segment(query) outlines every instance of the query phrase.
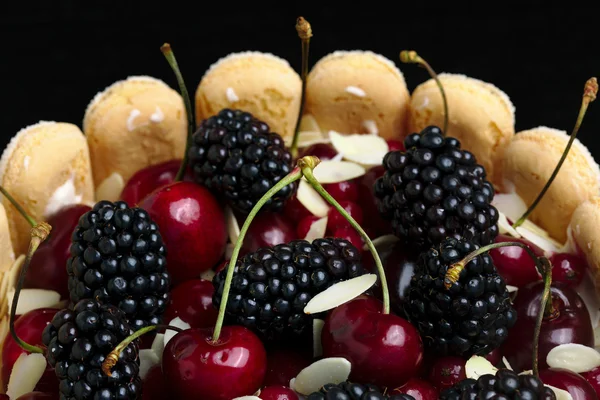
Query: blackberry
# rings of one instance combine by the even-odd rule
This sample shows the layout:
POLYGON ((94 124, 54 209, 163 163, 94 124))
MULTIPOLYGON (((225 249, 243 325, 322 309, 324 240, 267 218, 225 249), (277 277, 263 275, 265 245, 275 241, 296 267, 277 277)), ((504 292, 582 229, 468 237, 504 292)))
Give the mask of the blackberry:
POLYGON ((404 305, 404 311, 408 318, 419 331, 426 346, 438 354, 451 354, 466 357, 473 355, 485 355, 501 345, 508 336, 508 330, 516 323, 517 314, 511 303, 504 279, 498 274, 490 255, 485 253, 478 256, 466 265, 450 288, 446 289, 444 279, 450 265, 461 260, 480 246, 469 241, 448 238, 435 248, 421 254, 417 263, 417 268, 411 280, 404 305))
POLYGON ((50 324, 45 327, 42 336, 43 343, 47 348, 46 358, 49 365, 54 368, 59 381, 60 400, 107 399, 136 399, 141 392, 141 381, 138 375, 139 371, 138 345, 136 341, 128 345, 119 356, 119 360, 113 368, 111 377, 106 376, 102 370, 102 364, 107 356, 118 344, 132 333, 123 312, 113 305, 107 305, 91 299, 79 301, 72 309, 64 309, 56 313, 50 324))
MULTIPOLYGON (((223 109, 217 115, 202 121, 198 130, 194 133, 188 156, 193 169, 196 182, 205 186, 223 195, 228 203, 239 212, 248 213, 265 193, 291 171, 292 159, 290 152, 285 148, 284 142, 279 134, 270 132, 269 126, 249 113, 239 110, 223 109)), ((295 184, 290 184, 282 189, 265 204, 265 208, 276 211, 282 208, 284 203, 294 192, 295 184)))
POLYGON ((495 194, 492 184, 486 180, 486 170, 477 163, 473 154, 460 148, 460 143, 456 138, 443 137, 439 128, 431 126, 426 128, 419 134, 415 133, 408 136, 405 141, 406 152, 396 151, 390 152, 384 157, 383 164, 386 171, 374 184, 375 195, 379 211, 384 218, 391 220, 393 231, 397 236, 422 249, 426 249, 430 245, 438 244, 447 237, 463 237, 483 245, 493 242, 498 233, 498 211, 490 204, 495 194))
POLYGON ((508 400, 514 399, 549 400, 556 400, 555 394, 550 388, 545 386, 540 379, 532 375, 518 375, 514 372, 508 369, 499 369, 495 375, 488 374, 480 376, 477 380, 473 379, 466 379, 461 381, 451 388, 447 389, 440 394, 439 400, 491 399, 508 400))
MULTIPOLYGON (((260 334, 266 339, 275 339, 289 334, 297 336, 312 330, 312 320, 314 316, 305 314, 302 310, 312 298, 335 283, 362 275, 366 273, 361 262, 361 252, 346 240, 334 238, 315 239, 312 244, 305 240, 298 240, 268 248, 262 248, 253 253, 248 254, 236 263, 228 301, 226 317, 228 323, 240 324, 260 334)), ((223 293, 227 270, 225 269, 214 277, 213 282, 215 289, 212 303, 219 307, 223 293)))
POLYGON ((82 215, 72 235, 71 256, 67 261, 68 285, 71 301, 75 303, 83 299, 90 298, 117 306, 124 311, 133 330, 137 330, 145 326, 160 324, 169 299, 170 276, 166 268, 166 250, 158 228, 145 210, 137 208, 129 208, 125 202, 115 202, 101 201, 94 206, 92 210, 82 215))
POLYGON ((369 384, 365 385, 347 382, 343 382, 339 384, 327 384, 322 387, 319 392, 312 393, 307 398, 307 400, 415 400, 413 396, 406 394, 399 394, 387 395, 380 391, 380 389, 375 386, 369 384))

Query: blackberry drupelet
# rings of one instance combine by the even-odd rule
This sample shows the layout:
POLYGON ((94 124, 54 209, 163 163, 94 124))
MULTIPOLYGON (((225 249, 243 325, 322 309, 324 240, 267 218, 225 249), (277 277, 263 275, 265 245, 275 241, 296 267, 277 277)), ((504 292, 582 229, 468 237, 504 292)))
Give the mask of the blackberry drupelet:
POLYGON ((136 331, 145 326, 160 324, 169 299, 170 277, 166 268, 166 251, 158 227, 151 219, 145 210, 137 208, 129 208, 125 202, 115 202, 101 201, 95 205, 93 209, 82 216, 72 235, 71 256, 67 262, 70 298, 73 303, 88 298, 96 299, 102 302, 115 305, 125 312, 130 326, 136 331))
MULTIPOLYGON (((361 253, 349 241, 335 238, 315 239, 312 244, 304 240, 298 240, 268 248, 262 248, 253 253, 245 255, 242 260, 236 263, 227 306, 226 322, 243 325, 258 333, 265 339, 275 339, 290 335, 301 335, 308 331, 312 332, 312 315, 308 315, 303 312, 305 306, 315 295, 323 291, 335 283, 362 275, 366 273, 361 262, 361 253)), ((223 269, 213 280, 215 291, 212 304, 219 307, 223 293, 227 269, 223 269)))
POLYGON ((445 390, 440 395, 439 400, 489 399, 510 400, 514 399, 549 400, 556 400, 555 393, 548 387, 544 386, 540 379, 532 375, 518 375, 514 372, 508 369, 499 369, 495 375, 488 374, 480 376, 477 380, 473 379, 466 379, 460 382, 453 387, 445 390))
POLYGON ((347 382, 343 382, 339 384, 327 384, 323 386, 319 392, 312 393, 307 398, 307 400, 414 400, 414 397, 407 394, 399 394, 387 395, 380 391, 380 389, 375 386, 369 384, 365 385, 347 382))
POLYGON ((79 301, 72 309, 63 309, 56 314, 50 324, 43 330, 42 341, 47 348, 46 359, 50 366, 54 368, 59 382, 60 400, 76 400, 93 399, 97 400, 122 399, 137 399, 141 391, 141 381, 138 375, 139 371, 138 345, 136 340, 128 345, 120 355, 117 363, 113 368, 111 377, 106 376, 102 370, 102 364, 107 356, 120 342, 128 337, 132 332, 123 312, 113 305, 107 305, 91 299, 79 301))
MULTIPOLYGON (((278 133, 271 133, 268 125, 254 117, 249 113, 238 110, 224 109, 217 115, 204 120, 193 136, 193 141, 188 152, 190 163, 193 169, 196 182, 222 194, 231 206, 242 213, 248 213, 265 193, 291 171, 292 159, 290 152, 285 148, 284 141, 278 133)), ((274 211, 281 209, 284 203, 294 192, 295 184, 290 184, 281 190, 265 204, 265 208, 274 211)))
POLYGON ((507 337, 508 331, 515 323, 517 316, 510 299, 504 280, 498 273, 489 254, 485 253, 468 262, 460 273, 457 281, 447 290, 444 285, 444 278, 450 265, 461 260, 480 246, 469 241, 448 238, 439 245, 420 255, 416 269, 407 292, 404 310, 408 318, 419 331, 425 345, 438 354, 451 354, 466 357, 473 355, 485 355, 501 345, 507 337))
POLYGON ((415 133, 408 136, 405 140, 406 151, 389 152, 384 158, 383 164, 386 171, 374 184, 375 195, 380 213, 386 219, 390 219, 395 235, 424 250, 432 244, 438 244, 447 237, 463 237, 483 245, 493 242, 498 233, 498 211, 490 204, 495 194, 492 184, 486 180, 486 170, 477 163, 473 154, 460 148, 460 143, 457 139, 449 137, 444 138, 439 128, 432 126, 426 128, 419 134, 415 133))

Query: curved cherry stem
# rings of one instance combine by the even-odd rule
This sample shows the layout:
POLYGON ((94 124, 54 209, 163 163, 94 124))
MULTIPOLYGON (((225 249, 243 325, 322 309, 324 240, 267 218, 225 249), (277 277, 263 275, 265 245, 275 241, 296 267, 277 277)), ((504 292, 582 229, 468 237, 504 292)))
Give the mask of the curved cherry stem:
POLYGON ((156 330, 173 330, 180 334, 183 330, 177 327, 172 326, 168 325, 152 325, 140 329, 129 336, 119 343, 106 357, 104 361, 101 366, 101 368, 104 374, 110 377, 112 376, 112 369, 118 361, 120 355, 125 348, 131 343, 143 335, 149 332, 156 330))
POLYGON ((431 77, 436 83, 440 91, 442 97, 444 110, 444 123, 442 132, 445 137, 447 134, 449 113, 448 115, 448 103, 445 91, 438 76, 428 63, 415 52, 417 51, 409 51, 405 50, 400 53, 400 58, 401 62, 406 63, 413 63, 418 64, 424 67, 428 72, 431 77))
POLYGON ((545 257, 540 257, 539 260, 543 267, 544 272, 543 276, 544 284, 544 289, 542 295, 540 311, 537 316, 534 332, 532 362, 532 370, 534 376, 539 377, 539 365, 538 360, 539 342, 539 338, 544 318, 547 317, 548 310, 553 310, 549 313, 555 313, 552 306, 551 295, 552 273, 552 266, 549 260, 545 257))
POLYGON ((299 130, 304 110, 306 87, 306 83, 308 72, 309 46, 312 35, 312 29, 310 24, 302 17, 298 17, 296 24, 296 28, 299 38, 300 36, 302 47, 302 59, 301 76, 302 82, 301 99, 298 117, 294 131, 293 139, 290 150, 293 157, 296 158, 298 154, 298 146, 299 130))
POLYGON ((232 251, 231 257, 226 268, 227 272, 224 284, 223 294, 221 300, 217 319, 212 338, 213 342, 217 342, 220 336, 224 320, 232 281, 238 257, 246 235, 251 223, 265 203, 282 189, 287 186, 298 180, 302 177, 302 173, 299 167, 295 167, 288 175, 283 178, 263 195, 263 196, 252 209, 248 215, 243 225, 240 230, 237 241, 232 251))
POLYGON ((5 188, 0 185, 0 193, 6 197, 12 205, 23 217, 31 226, 31 227, 35 227, 38 223, 31 217, 28 214, 20 204, 7 192, 5 188))
POLYGON ((192 136, 195 130, 195 122, 190 98, 184 80, 177 63, 174 53, 171 48, 170 44, 166 43, 161 46, 161 51, 165 57, 173 71, 176 77, 180 91, 184 101, 188 123, 188 135, 187 135, 185 152, 179 169, 174 181, 178 182, 182 180, 186 172, 188 161, 188 154, 192 139, 192 136))
POLYGON ((380 257, 373 243, 367 234, 359 224, 352 217, 322 186, 313 175, 313 170, 315 166, 310 160, 316 157, 304 157, 298 161, 298 165, 301 167, 303 175, 311 186, 329 203, 341 214, 360 235, 365 242, 371 253, 374 259, 375 263, 381 283, 383 299, 383 314, 390 314, 390 303, 389 290, 385 273, 380 257))
POLYGON ((514 228, 521 226, 537 206, 555 179, 567 157, 585 116, 589 104, 595 100, 598 90, 598 85, 597 80, 594 76, 587 81, 584 88, 584 92, 581 105, 577 119, 569 140, 562 155, 551 176, 534 201, 525 212, 512 226, 514 228))

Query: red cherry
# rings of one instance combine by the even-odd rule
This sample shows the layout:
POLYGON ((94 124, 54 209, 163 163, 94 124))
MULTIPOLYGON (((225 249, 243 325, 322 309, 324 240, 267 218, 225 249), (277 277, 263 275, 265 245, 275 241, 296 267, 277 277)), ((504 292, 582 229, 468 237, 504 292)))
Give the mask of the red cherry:
POLYGON ((212 299, 214 292, 214 288, 212 283, 206 280, 200 279, 194 279, 179 284, 172 290, 170 300, 164 315, 164 322, 168 322, 177 317, 188 323, 193 328, 209 328, 214 326, 217 320, 218 310, 213 306, 212 299))
POLYGON ((466 360, 462 358, 453 356, 447 356, 436 359, 431 366, 429 374, 428 381, 434 385, 440 392, 453 386, 461 380, 466 379, 465 368, 466 360))
POLYGON ((261 400, 298 400, 298 395, 291 389, 284 386, 270 386, 262 389, 260 393, 261 400))
POLYGON ((416 400, 437 400, 439 394, 437 389, 430 383, 421 379, 416 378, 412 378, 402 386, 391 391, 390 394, 407 394, 411 396, 416 400))
POLYGON ((374 184, 377 178, 378 178, 384 174, 385 170, 383 166, 377 166, 368 170, 365 175, 358 179, 358 190, 359 196, 358 203, 363 210, 364 218, 364 223, 363 228, 369 233, 372 238, 391 233, 391 226, 390 222, 385 220, 380 216, 376 202, 374 192, 374 184))
POLYGON ((144 379, 142 385, 142 400, 163 400, 169 398, 169 393, 163 374, 162 369, 160 364, 151 367, 144 379))
MULTIPOLYGON (((526 284, 540 280, 541 278, 537 271, 534 260, 528 254, 524 249, 516 246, 510 246, 494 249, 489 252, 499 273, 505 279, 506 284, 518 287, 526 286, 526 284)), ((544 251, 524 238, 515 238, 505 235, 498 235, 495 241, 496 243, 505 242, 520 242, 530 247, 537 256, 543 256, 544 251)))
POLYGON ((296 377, 300 371, 308 366, 312 363, 312 357, 296 348, 278 348, 269 351, 267 354, 267 369, 264 381, 264 386, 287 386, 292 378, 296 377))
POLYGON ((174 283, 198 277, 200 273, 213 267, 223 256, 227 241, 227 233, 224 213, 215 197, 205 188, 196 184, 188 182, 178 182, 157 190, 143 200, 139 206, 147 210, 158 226, 167 250, 167 259, 168 269, 174 283))
POLYGON ((217 274, 223 270, 228 264, 229 260, 223 260, 215 269, 215 274, 217 274))
MULTIPOLYGON (((328 231, 333 232, 340 227, 350 227, 349 223, 335 208, 331 207, 328 213, 328 217, 327 226, 328 231)), ((343 201, 339 203, 342 208, 355 219, 358 224, 362 224, 363 220, 363 215, 362 210, 358 204, 348 201, 343 201)))
POLYGON ((362 250, 364 243, 361 237, 354 228, 347 226, 342 226, 335 229, 333 233, 333 237, 347 240, 354 245, 357 249, 362 250))
POLYGON ((600 367, 596 367, 590 371, 581 373, 580 374, 594 389, 596 393, 599 397, 600 399, 600 367))
MULTIPOLYGON (((33 392, 32 392, 24 394, 18 397, 16 400, 58 400, 59 398, 58 392, 53 394, 54 393, 48 393, 37 391, 33 392)), ((4 398, 2 396, 6 396, 4 395, 0 395, 0 399, 0 400, 4 398)), ((4 397, 8 400, 8 396, 4 397)))
POLYGON ((491 352, 484 356, 492 365, 497 366, 502 360, 502 356, 503 358, 501 347, 495 349, 491 352))
POLYGON ((296 238, 296 232, 294 226, 290 220, 280 213, 266 212, 262 212, 253 220, 245 238, 243 246, 244 251, 248 252, 252 252, 264 247, 271 247, 280 244, 290 242, 296 238))
POLYGON ((188 399, 197 398, 200 394, 203 400, 230 400, 234 398, 255 393, 262 385, 266 369, 266 353, 263 345, 258 337, 249 330, 240 326, 224 326, 217 344, 212 339, 212 329, 194 329, 186 330, 174 336, 168 343, 165 349, 162 362, 164 377, 170 388, 170 397, 177 399, 188 399))
POLYGON ((550 368, 539 371, 539 376, 543 383, 561 389, 566 390, 572 396, 572 400, 597 400, 598 398, 594 389, 591 384, 578 374, 565 369, 554 368, 550 368))
POLYGON ((339 202, 345 201, 356 202, 358 201, 358 185, 355 181, 351 180, 349 181, 344 181, 336 183, 328 184, 323 185, 324 188, 333 198, 339 202))
POLYGON ((563 253, 554 253, 549 259, 553 266, 552 272, 554 282, 562 282, 573 288, 577 287, 581 282, 585 274, 587 268, 587 264, 584 258, 578 255, 563 253))
POLYGON ((302 238, 306 237, 307 234, 311 227, 313 223, 320 219, 320 218, 312 215, 304 218, 299 222, 296 228, 296 233, 298 238, 302 238))
MULTIPOLYGON (((544 318, 540 331, 538 360, 540 369, 547 368, 546 358, 549 351, 560 344, 577 343, 594 348, 594 335, 589 313, 581 297, 564 283, 553 283, 551 290, 552 303, 556 314, 544 318)), ((542 281, 529 284, 520 290, 513 304, 518 316, 516 323, 511 329, 507 339, 503 346, 503 352, 511 366, 518 372, 532 368, 532 355, 533 333, 537 317, 540 312, 540 304, 544 285, 542 281)))
POLYGON ((338 153, 333 147, 332 145, 325 143, 317 143, 306 148, 301 152, 302 156, 316 156, 322 161, 333 159, 338 153))
POLYGON ((407 321, 395 315, 382 313, 382 303, 378 300, 371 297, 362 296, 354 300, 344 304, 331 311, 326 318, 322 333, 323 357, 343 357, 349 360, 352 365, 351 380, 363 383, 370 383, 383 387, 398 387, 419 373, 423 359, 423 345, 417 330, 407 321))
POLYGON ((91 209, 88 205, 79 204, 69 206, 61 209, 55 214, 48 218, 48 222, 52 227, 51 233, 47 240, 41 243, 37 250, 33 255, 30 266, 27 272, 24 287, 53 290, 59 293, 62 298, 69 298, 68 285, 68 277, 65 265, 70 256, 71 236, 77 224, 80 216, 91 209))
MULTIPOLYGON (((121 193, 120 199, 126 202, 130 206, 135 206, 148 195, 157 189, 170 184, 174 182, 176 176, 181 164, 181 160, 171 160, 158 164, 149 166, 137 172, 129 179, 121 193)), ((193 176, 189 168, 184 177, 184 181, 191 181, 193 176)))
POLYGON ((388 144, 388 148, 390 152, 393 151, 405 151, 405 147, 403 142, 398 140, 388 139, 390 140, 386 140, 387 144, 388 144))
POLYGON ((305 218, 314 215, 300 203, 296 196, 292 196, 286 203, 284 207, 284 214, 288 219, 294 223, 298 223, 305 218))

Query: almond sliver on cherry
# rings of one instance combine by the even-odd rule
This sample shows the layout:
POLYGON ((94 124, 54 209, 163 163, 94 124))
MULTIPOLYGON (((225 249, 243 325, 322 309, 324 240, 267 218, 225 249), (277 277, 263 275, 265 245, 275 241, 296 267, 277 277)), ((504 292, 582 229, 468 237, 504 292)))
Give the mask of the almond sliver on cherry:
POLYGON ((11 372, 6 393, 10 399, 16 399, 26 393, 32 392, 42 376, 46 368, 46 358, 40 353, 28 354, 22 353, 16 361, 11 372))
POLYGON ((307 395, 319 391, 323 385, 330 383, 338 384, 347 380, 350 375, 351 369, 351 363, 344 358, 338 357, 326 358, 317 361, 300 371, 296 378, 291 381, 291 389, 303 395, 307 395))
POLYGON ((324 237, 326 232, 328 217, 323 217, 318 220, 314 221, 311 225, 304 239, 310 242, 314 241, 316 239, 324 237))
POLYGON ((382 164, 384 156, 388 153, 389 147, 386 141, 379 136, 366 134, 354 134, 344 135, 334 131, 329 131, 329 137, 333 146, 337 152, 343 154, 345 159, 366 166, 377 166, 382 164))
MULTIPOLYGON (((191 329, 191 326, 178 317, 177 317, 170 321, 168 325, 184 330, 191 329)), ((177 332, 173 330, 167 329, 164 334, 164 343, 163 352, 165 347, 166 347, 168 343, 178 332, 177 332)))
POLYGON ((520 235, 543 250, 546 254, 550 254, 558 252, 561 246, 554 241, 548 237, 544 237, 530 229, 530 226, 525 223, 515 229, 520 235))
MULTIPOLYGON (((33 310, 43 308, 54 308, 60 300, 60 294, 56 291, 41 289, 25 289, 21 290, 19 299, 16 310, 16 315, 22 315, 33 310)), ((13 290, 8 291, 8 301, 9 313, 11 308, 15 291, 13 290)))
POLYGON ((546 360, 547 364, 553 368, 562 368, 577 373, 587 372, 599 366, 600 366, 600 354, 595 349, 579 344, 569 343, 554 347, 548 354, 546 360))
POLYGON ((498 223, 499 233, 501 234, 505 234, 511 236, 515 238, 521 238, 521 234, 516 231, 509 222, 507 218, 502 212, 498 212, 498 223))
POLYGON ((313 319, 313 357, 317 358, 318 357, 322 356, 323 352, 322 342, 321 337, 323 328, 325 321, 321 319, 313 319))
POLYGON ((495 375, 498 369, 491 364, 486 358, 479 356, 473 356, 465 363, 465 373, 466 377, 477 380, 480 376, 488 374, 495 375))
POLYGON ((237 241, 240 233, 240 229, 239 224, 234 214, 232 209, 228 206, 226 206, 224 211, 225 211, 226 224, 229 240, 230 242, 235 244, 237 241))
POLYGON ((509 219, 513 221, 517 221, 527 210, 527 206, 520 196, 513 192, 511 193, 500 193, 495 195, 492 202, 492 205, 497 208, 498 211, 503 214, 509 219))
POLYGON ((309 211, 314 215, 320 218, 327 216, 329 209, 330 208, 328 204, 312 186, 304 179, 300 179, 298 188, 297 193, 297 198, 300 203, 309 211))
MULTIPOLYGON (((398 242, 400 239, 396 236, 392 234, 390 234, 386 235, 380 236, 372 240, 372 242, 375 248, 398 242)), ((369 250, 369 248, 366 243, 363 247, 363 250, 369 250)))
POLYGON ((165 345, 164 341, 165 339, 165 334, 161 333, 155 335, 155 337, 151 345, 151 348, 155 353, 159 359, 159 362, 162 362, 162 358, 165 345))
POLYGON ((377 280, 377 275, 373 274, 366 274, 361 276, 337 283, 312 298, 307 304, 304 309, 304 313, 309 314, 314 314, 330 310, 351 300, 359 296, 373 286, 377 280))
POLYGON ((581 282, 575 289, 583 301, 590 315, 590 318, 593 328, 598 327, 600 322, 600 299, 594 283, 594 279, 591 275, 590 271, 588 270, 581 282))
POLYGON ((109 176, 105 179, 97 186, 95 194, 96 201, 107 200, 113 202, 118 200, 125 186, 125 182, 122 176, 119 173, 115 172, 109 176))
MULTIPOLYGON (((298 143, 297 141, 298 148, 303 148, 311 146, 315 144, 324 143, 329 143, 332 141, 319 131, 309 130, 301 130, 298 134, 298 143)), ((286 147, 291 147, 293 138, 292 136, 285 136, 284 141, 286 147)))
POLYGON ((200 274, 200 278, 204 280, 211 281, 212 281, 214 277, 216 274, 214 270, 210 269, 205 271, 200 274))
POLYGON ((145 378, 149 370, 155 365, 159 364, 160 360, 154 350, 150 349, 143 349, 139 351, 139 358, 140 362, 139 371, 139 375, 142 380, 145 378))
POLYGON ((314 169, 313 173, 318 182, 322 184, 330 184, 342 182, 354 179, 363 176, 366 172, 365 168, 356 163, 348 161, 343 161, 323 160, 314 169))

